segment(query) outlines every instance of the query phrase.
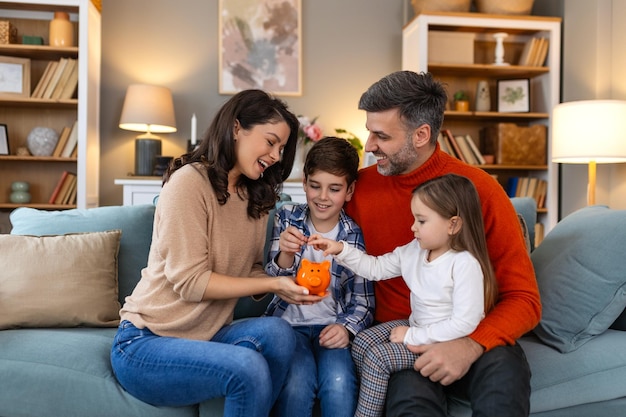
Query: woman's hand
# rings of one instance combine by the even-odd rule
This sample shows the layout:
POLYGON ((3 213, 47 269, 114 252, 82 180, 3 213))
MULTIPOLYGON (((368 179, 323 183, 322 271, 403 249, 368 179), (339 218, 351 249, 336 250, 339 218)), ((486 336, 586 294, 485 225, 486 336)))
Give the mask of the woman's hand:
POLYGON ((317 250, 324 250, 324 256, 331 255, 336 255, 340 253, 343 249, 343 243, 330 239, 325 238, 317 234, 313 234, 308 240, 308 244, 312 246, 317 250))
POLYGON ((317 303, 324 298, 317 295, 310 295, 308 289, 298 285, 294 282, 292 277, 279 277, 278 283, 278 287, 275 292, 280 298, 291 304, 302 305, 308 305, 317 303))

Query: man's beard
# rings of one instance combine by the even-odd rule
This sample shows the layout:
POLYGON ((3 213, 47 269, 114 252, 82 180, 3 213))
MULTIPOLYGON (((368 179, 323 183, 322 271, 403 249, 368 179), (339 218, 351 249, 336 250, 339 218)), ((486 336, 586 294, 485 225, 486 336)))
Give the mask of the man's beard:
POLYGON ((404 146, 399 151, 392 155, 385 155, 389 164, 383 167, 377 166, 378 173, 384 176, 391 176, 405 174, 415 162, 418 156, 413 146, 411 138, 406 140, 404 146))

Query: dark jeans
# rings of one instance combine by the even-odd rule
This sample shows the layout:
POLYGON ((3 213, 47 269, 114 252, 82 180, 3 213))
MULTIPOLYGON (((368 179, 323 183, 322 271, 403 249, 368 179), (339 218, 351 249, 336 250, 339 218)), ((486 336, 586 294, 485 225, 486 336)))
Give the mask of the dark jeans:
POLYGON ((530 370, 523 349, 517 344, 513 346, 501 346, 483 354, 472 366, 464 377, 449 386, 445 387, 438 383, 434 383, 414 370, 406 370, 393 374, 389 382, 386 405, 386 417, 431 416, 443 417, 447 415, 446 394, 452 395, 470 401, 474 417, 525 417, 529 415, 530 379, 530 370))

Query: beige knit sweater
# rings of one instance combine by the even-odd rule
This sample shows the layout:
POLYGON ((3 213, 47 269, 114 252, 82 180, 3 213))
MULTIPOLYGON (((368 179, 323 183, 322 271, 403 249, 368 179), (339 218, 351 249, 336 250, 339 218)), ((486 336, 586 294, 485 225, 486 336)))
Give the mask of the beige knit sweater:
POLYGON ((265 277, 262 266, 263 249, 268 218, 264 216, 258 220, 249 219, 246 212, 248 202, 233 194, 225 205, 219 204, 204 170, 200 171, 196 165, 186 165, 174 173, 162 189, 156 208, 151 247, 147 267, 143 269, 141 279, 131 295, 127 297, 120 313, 122 320, 128 320, 140 328, 149 328, 154 334, 201 340, 208 340, 224 325, 232 321, 234 309, 237 299, 201 301, 212 272, 238 277, 258 276, 265 277))

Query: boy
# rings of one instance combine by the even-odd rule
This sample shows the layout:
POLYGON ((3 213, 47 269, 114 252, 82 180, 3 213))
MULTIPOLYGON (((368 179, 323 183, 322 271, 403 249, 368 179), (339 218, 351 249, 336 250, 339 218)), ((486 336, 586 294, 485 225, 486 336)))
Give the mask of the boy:
POLYGON ((309 236, 316 233, 334 239, 340 239, 357 248, 364 250, 364 243, 360 228, 343 211, 344 203, 352 198, 358 173, 359 158, 356 150, 344 138, 326 137, 315 143, 308 153, 305 162, 303 183, 307 203, 298 205, 287 204, 280 208, 275 215, 273 233, 266 271, 270 276, 295 275, 303 257, 316 263, 328 258, 331 262, 331 281, 325 298, 318 303, 310 305, 292 305, 276 296, 267 308, 266 315, 282 317, 294 327, 297 339, 294 357, 285 385, 273 409, 273 416, 298 417, 311 417, 315 398, 319 398, 323 417, 352 417, 356 408, 357 396, 357 379, 349 348, 350 343, 354 336, 372 323, 374 306, 373 285, 351 271, 335 263, 330 256, 326 256, 306 244, 309 236))

